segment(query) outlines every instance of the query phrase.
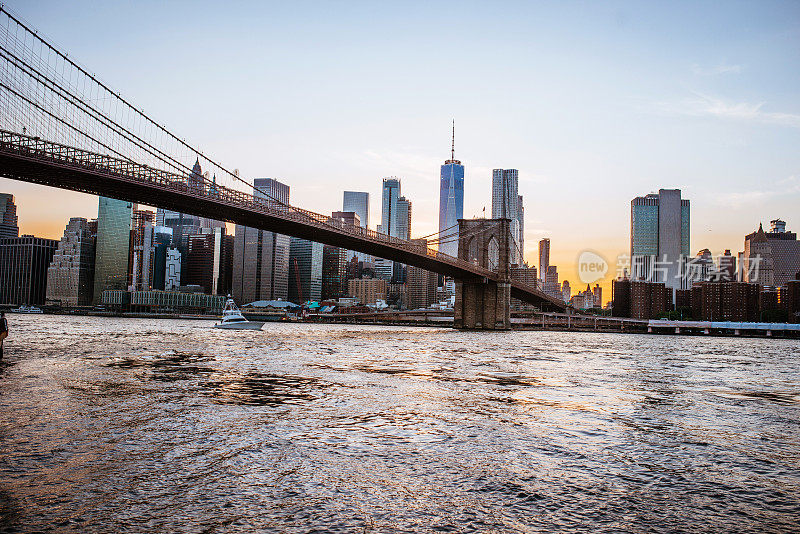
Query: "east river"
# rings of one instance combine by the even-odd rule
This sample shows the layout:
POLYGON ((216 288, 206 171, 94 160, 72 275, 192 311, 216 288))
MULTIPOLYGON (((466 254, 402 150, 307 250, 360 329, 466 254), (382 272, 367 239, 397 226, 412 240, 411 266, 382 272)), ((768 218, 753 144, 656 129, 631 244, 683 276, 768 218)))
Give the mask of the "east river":
POLYGON ((544 532, 783 532, 800 530, 800 341, 552 332, 462 333, 446 329, 367 326, 268 324, 259 332, 212 330, 210 321, 192 321, 8 315, 11 330, 0 372, 0 532, 544 532))

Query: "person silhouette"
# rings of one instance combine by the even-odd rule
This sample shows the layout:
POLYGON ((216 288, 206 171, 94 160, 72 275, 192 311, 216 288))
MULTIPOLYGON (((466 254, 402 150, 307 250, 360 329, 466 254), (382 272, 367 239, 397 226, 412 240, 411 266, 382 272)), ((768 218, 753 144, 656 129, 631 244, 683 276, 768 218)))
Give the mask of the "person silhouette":
POLYGON ((3 343, 8 334, 8 325, 7 320, 4 312, 0 312, 0 361, 3 357, 3 343))

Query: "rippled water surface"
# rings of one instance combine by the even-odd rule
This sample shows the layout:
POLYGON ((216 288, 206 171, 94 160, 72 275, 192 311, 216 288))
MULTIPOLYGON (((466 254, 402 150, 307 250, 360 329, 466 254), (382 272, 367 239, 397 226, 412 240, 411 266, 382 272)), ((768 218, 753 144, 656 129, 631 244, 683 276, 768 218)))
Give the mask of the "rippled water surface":
POLYGON ((200 532, 595 531, 791 531, 800 526, 800 341, 543 332, 469 333, 423 328, 267 324, 263 332, 216 331, 207 322, 195 321, 12 316, 5 361, 0 364, 0 530, 15 532, 200 532))

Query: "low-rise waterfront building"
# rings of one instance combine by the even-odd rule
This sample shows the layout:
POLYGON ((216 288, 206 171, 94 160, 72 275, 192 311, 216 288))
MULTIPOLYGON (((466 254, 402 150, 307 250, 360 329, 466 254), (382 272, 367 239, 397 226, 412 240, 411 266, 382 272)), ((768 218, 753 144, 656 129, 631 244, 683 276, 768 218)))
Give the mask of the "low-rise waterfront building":
POLYGON ((139 291, 107 290, 102 293, 101 304, 109 310, 119 312, 156 313, 181 313, 206 314, 216 315, 221 313, 227 297, 219 295, 210 295, 199 292, 179 291, 163 291, 157 290, 139 291))

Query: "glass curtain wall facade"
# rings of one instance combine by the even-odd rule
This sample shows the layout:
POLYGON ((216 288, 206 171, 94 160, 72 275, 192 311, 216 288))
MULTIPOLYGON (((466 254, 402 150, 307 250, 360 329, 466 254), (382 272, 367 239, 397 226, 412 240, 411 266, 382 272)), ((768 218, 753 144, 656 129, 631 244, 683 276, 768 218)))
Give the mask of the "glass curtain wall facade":
POLYGON ((411 236, 412 205, 411 201, 404 197, 400 197, 397 201, 397 237, 401 239, 410 240, 411 236))
POLYGON ((323 246, 322 244, 299 238, 291 237, 291 243, 288 300, 297 304, 302 304, 308 301, 319 301, 322 296, 323 246))
POLYGON ((398 230, 397 217, 398 209, 397 202, 401 195, 401 187, 400 180, 396 178, 383 178, 382 195, 382 213, 381 224, 378 230, 381 233, 394 237, 398 237, 398 230))
MULTIPOLYGON (((360 226, 364 228, 369 228, 369 193, 365 192, 345 191, 343 194, 343 212, 353 212, 357 214, 360 226)), ((372 257, 364 253, 352 251, 347 251, 346 256, 348 261, 355 256, 358 261, 372 261, 372 257)))
POLYGON ((99 303, 104 290, 128 290, 129 280, 131 252, 131 236, 133 211, 136 206, 129 202, 103 197, 99 197, 98 223, 96 246, 95 273, 93 299, 95 303, 99 303))
MULTIPOLYGON (((441 166, 440 173, 439 230, 441 237, 457 232, 458 219, 463 219, 464 171, 464 167, 459 160, 450 159, 441 166)), ((452 256, 457 256, 458 246, 458 239, 445 239, 446 242, 439 245, 439 251, 452 256)))
POLYGON ((677 189, 672 190, 662 189, 657 194, 652 193, 642 197, 636 197, 631 202, 631 245, 630 256, 631 266, 630 275, 632 280, 640 280, 663 283, 671 289, 687 288, 690 281, 684 276, 690 252, 690 201, 681 197, 681 191, 677 189))
POLYGON ((342 211, 347 212, 354 212, 358 215, 361 227, 369 228, 369 192, 364 192, 344 191, 343 196, 343 207, 342 211))

